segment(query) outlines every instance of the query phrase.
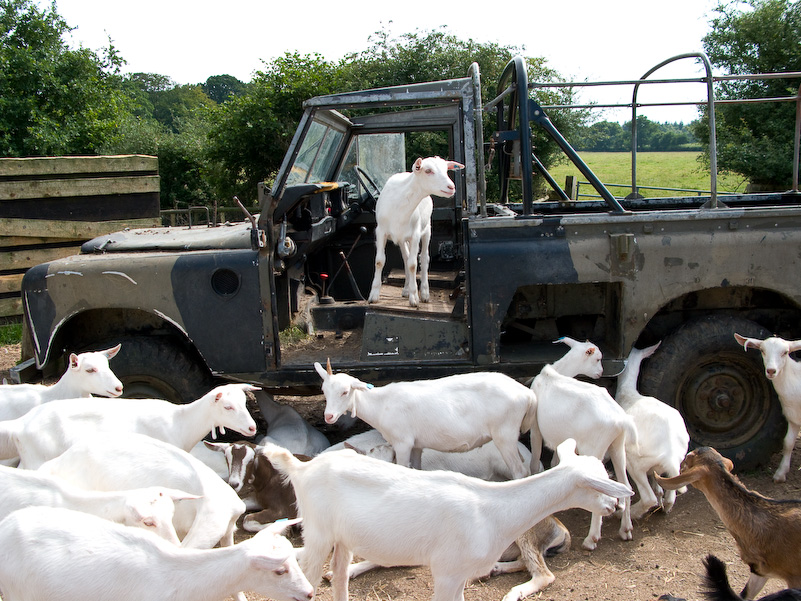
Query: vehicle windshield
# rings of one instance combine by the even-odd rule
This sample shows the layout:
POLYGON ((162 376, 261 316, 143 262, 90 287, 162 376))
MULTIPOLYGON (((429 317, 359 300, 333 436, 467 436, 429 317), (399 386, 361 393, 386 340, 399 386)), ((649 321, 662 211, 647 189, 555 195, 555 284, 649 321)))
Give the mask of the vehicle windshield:
POLYGON ((337 151, 341 144, 344 137, 344 132, 322 122, 315 120, 311 124, 286 181, 287 186, 305 183, 327 181, 330 175, 337 156, 337 151))

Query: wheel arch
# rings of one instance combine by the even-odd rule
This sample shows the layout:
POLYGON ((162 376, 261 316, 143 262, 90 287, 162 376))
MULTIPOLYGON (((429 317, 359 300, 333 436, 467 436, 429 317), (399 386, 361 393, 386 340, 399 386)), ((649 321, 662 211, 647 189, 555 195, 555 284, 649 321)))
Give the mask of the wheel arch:
POLYGON ((43 373, 60 373, 65 367, 67 353, 100 349, 113 342, 126 338, 141 336, 158 336, 166 343, 178 347, 211 375, 211 371, 206 361, 183 329, 171 321, 157 314, 135 309, 100 308, 86 310, 75 314, 57 326, 52 333, 50 342, 46 349, 42 349, 44 358, 43 373))

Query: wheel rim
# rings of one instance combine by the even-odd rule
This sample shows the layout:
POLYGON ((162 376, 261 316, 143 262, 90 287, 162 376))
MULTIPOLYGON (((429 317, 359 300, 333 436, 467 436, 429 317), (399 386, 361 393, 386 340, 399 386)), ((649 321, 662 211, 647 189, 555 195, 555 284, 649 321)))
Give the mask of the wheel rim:
POLYGON ((720 449, 730 448, 746 443, 759 433, 765 425, 771 405, 770 393, 760 373, 756 373, 752 365, 738 356, 725 354, 704 357, 687 372, 678 391, 678 407, 684 417, 691 439, 700 446, 710 446, 720 449))

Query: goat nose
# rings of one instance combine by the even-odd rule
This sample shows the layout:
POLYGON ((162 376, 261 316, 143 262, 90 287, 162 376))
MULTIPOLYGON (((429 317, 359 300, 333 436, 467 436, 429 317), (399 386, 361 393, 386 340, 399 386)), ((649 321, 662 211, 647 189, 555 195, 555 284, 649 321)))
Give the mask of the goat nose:
POLYGON ((776 372, 776 370, 774 369, 766 369, 766 373, 767 377, 771 377, 775 376, 776 372))

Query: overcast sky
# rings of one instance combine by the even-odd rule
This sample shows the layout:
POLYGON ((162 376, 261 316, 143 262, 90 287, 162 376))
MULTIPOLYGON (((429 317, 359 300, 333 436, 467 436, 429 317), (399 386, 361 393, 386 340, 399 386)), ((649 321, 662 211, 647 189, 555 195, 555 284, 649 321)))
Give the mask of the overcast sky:
MULTIPOLYGON (((526 55, 547 57, 549 65, 569 80, 609 80, 636 79, 657 64, 677 54, 702 51, 701 39, 707 33, 717 0, 673 0, 667 3, 650 0, 585 0, 490 2, 432 2, 364 0, 302 1, 229 0, 225 2, 173 0, 138 0, 132 3, 104 0, 56 0, 57 12, 73 27, 72 42, 97 50, 107 45, 109 37, 127 63, 125 71, 160 73, 180 84, 204 82, 211 75, 230 74, 246 82, 267 62, 289 50, 305 54, 318 53, 331 61, 368 47, 371 34, 385 27, 394 35, 446 26, 449 32, 461 38, 523 47, 526 55)), ((696 115, 695 108, 645 108, 640 111, 654 121, 691 121, 696 115)), ((694 61, 683 60, 654 75, 690 77, 701 72, 694 61)), ((630 101, 631 88, 614 88, 612 97, 592 88, 583 97, 601 102, 630 101)), ((700 100, 705 92, 700 84, 674 86, 669 99, 700 100)), ((640 96, 643 101, 657 100, 651 88, 663 86, 646 86, 640 96)), ((605 115, 611 119, 625 119, 629 112, 605 115)), ((38 0, 41 6, 49 6, 49 0, 38 0)))

